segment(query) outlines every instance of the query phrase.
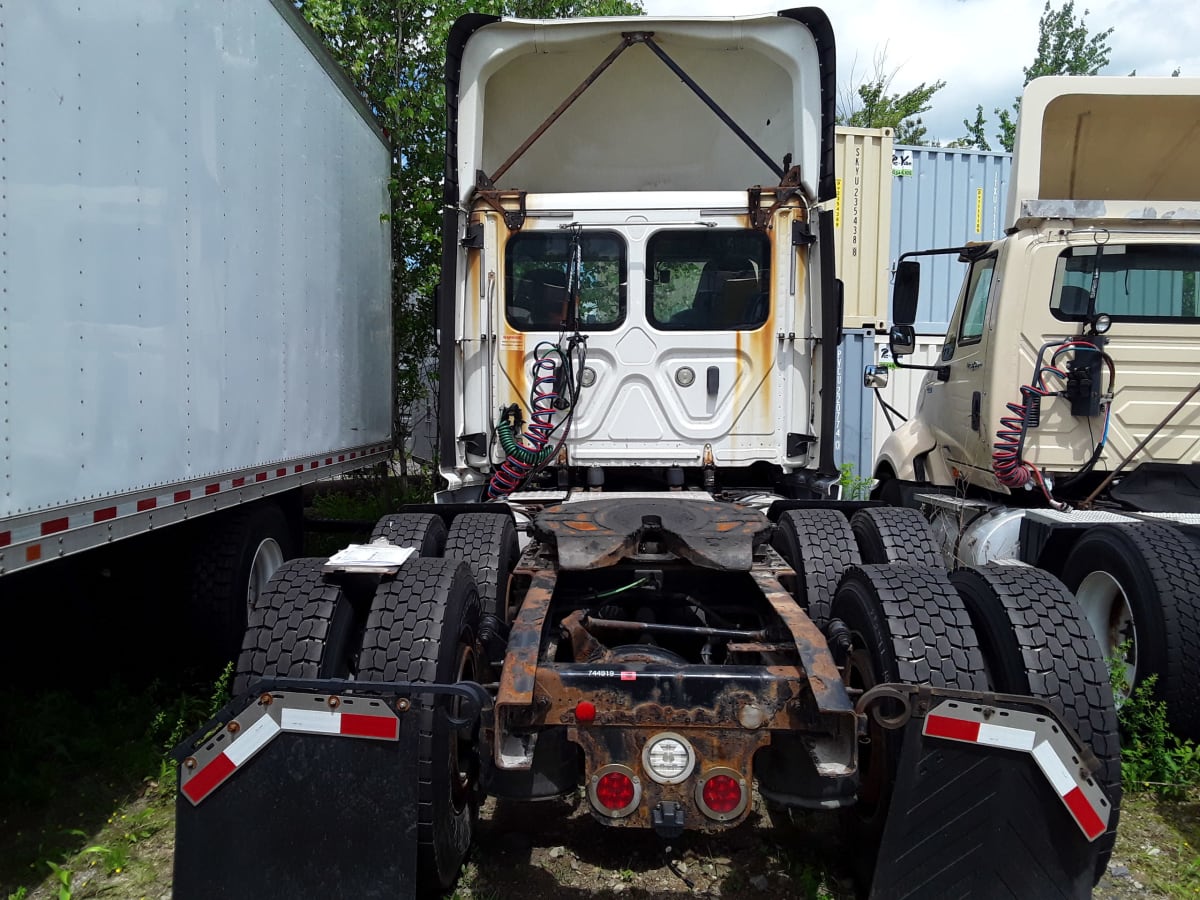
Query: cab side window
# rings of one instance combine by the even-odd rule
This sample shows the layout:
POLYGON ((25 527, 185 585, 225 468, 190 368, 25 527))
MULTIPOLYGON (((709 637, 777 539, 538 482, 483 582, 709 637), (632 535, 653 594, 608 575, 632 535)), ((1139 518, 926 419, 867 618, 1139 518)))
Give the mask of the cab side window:
POLYGON ((985 325, 988 297, 990 293, 996 258, 990 257, 974 261, 972 265, 967 284, 961 321, 957 341, 958 346, 968 345, 978 343, 982 338, 985 325))

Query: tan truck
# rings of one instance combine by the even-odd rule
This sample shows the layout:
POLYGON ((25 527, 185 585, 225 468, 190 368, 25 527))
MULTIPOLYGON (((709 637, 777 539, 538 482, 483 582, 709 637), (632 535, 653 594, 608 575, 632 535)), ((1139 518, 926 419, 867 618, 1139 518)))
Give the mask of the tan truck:
MULTIPOLYGON (((1153 674, 1176 729, 1200 737, 1200 545, 1200 400, 1200 314, 1197 309, 1200 231, 1200 78, 1057 77, 1034 80, 1023 95, 1005 237, 990 243, 904 255, 896 271, 891 347, 897 359, 910 353, 921 255, 956 252, 968 268, 939 360, 926 377, 915 415, 888 437, 875 464, 876 498, 923 510, 932 525, 948 565, 976 565, 1003 559, 1018 560, 1058 575, 1073 592, 1127 687, 1153 674)), ((887 371, 868 366, 866 386, 886 384, 887 371)))

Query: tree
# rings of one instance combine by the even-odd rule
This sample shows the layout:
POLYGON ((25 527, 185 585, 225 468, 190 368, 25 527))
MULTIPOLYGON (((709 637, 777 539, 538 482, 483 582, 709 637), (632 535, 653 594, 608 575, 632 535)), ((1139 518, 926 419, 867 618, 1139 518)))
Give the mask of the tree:
POLYGON ((973 121, 964 119, 963 124, 967 131, 966 135, 954 141, 950 142, 949 146, 967 148, 973 147, 979 150, 988 151, 992 148, 986 138, 986 118, 984 114, 982 105, 977 105, 976 115, 973 121))
POLYGON ((371 107, 392 144, 391 221, 394 262, 392 288, 394 347, 394 439, 402 452, 408 436, 407 408, 429 395, 426 361, 437 353, 433 324, 433 297, 438 278, 441 241, 441 194, 444 171, 445 108, 443 74, 447 36, 457 16, 470 12, 538 18, 590 15, 641 15, 641 0, 448 0, 293 0, 371 107))
MULTIPOLYGON (((876 54, 873 72, 853 89, 839 96, 837 123, 851 127, 872 128, 893 128, 895 143, 915 145, 928 143, 925 136, 927 131, 919 114, 930 110, 932 96, 946 85, 942 79, 932 84, 923 83, 904 93, 891 92, 891 85, 900 69, 886 67, 886 47, 876 54)), ((855 81, 852 68, 851 81, 855 81)))
MULTIPOLYGON (((1095 34, 1090 33, 1084 18, 1090 13, 1087 9, 1076 19, 1074 0, 1066 0, 1060 9, 1053 9, 1051 0, 1047 0, 1039 24, 1039 42, 1033 63, 1024 69, 1024 86, 1037 77, 1052 75, 1097 75, 1109 62, 1111 51, 1108 41, 1114 30, 1113 26, 1095 34)), ((999 120, 999 141, 1004 148, 1011 152, 1015 142, 1016 116, 1019 111, 1019 96, 1015 101, 1011 111, 998 108, 994 111, 999 120)))

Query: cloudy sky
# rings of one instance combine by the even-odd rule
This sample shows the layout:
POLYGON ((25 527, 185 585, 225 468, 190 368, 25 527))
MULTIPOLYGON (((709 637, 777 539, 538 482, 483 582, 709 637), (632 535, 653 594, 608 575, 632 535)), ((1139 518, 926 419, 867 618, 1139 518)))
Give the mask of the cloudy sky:
MULTIPOLYGON (((887 70, 898 69, 892 88, 898 92, 943 78, 948 84, 934 97, 932 110, 924 116, 931 139, 951 140, 964 134, 962 119, 973 116, 976 104, 982 103, 993 126, 992 108, 1010 104, 1022 86, 1022 69, 1033 61, 1044 0, 840 0, 811 0, 807 3, 772 3, 761 0, 643 0, 648 15, 742 15, 804 5, 823 6, 833 24, 838 50, 839 90, 845 90, 849 76, 873 73, 875 55, 886 48, 887 70)), ((1103 74, 1125 75, 1135 68, 1139 75, 1168 75, 1178 66, 1184 75, 1200 75, 1200 4, 1190 0, 1076 0, 1076 11, 1091 10, 1085 19, 1092 33, 1113 26, 1111 63, 1103 74)), ((989 139, 996 131, 989 126, 989 139)))

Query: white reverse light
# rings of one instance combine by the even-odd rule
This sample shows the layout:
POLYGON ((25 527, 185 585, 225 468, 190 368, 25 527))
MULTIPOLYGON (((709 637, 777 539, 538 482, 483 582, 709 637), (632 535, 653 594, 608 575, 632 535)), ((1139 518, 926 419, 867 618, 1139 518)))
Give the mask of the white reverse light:
POLYGON ((656 782, 664 784, 674 784, 682 782, 692 773, 695 765, 695 752, 689 743, 680 735, 668 732, 652 737, 645 745, 642 755, 643 766, 648 776, 656 782))

